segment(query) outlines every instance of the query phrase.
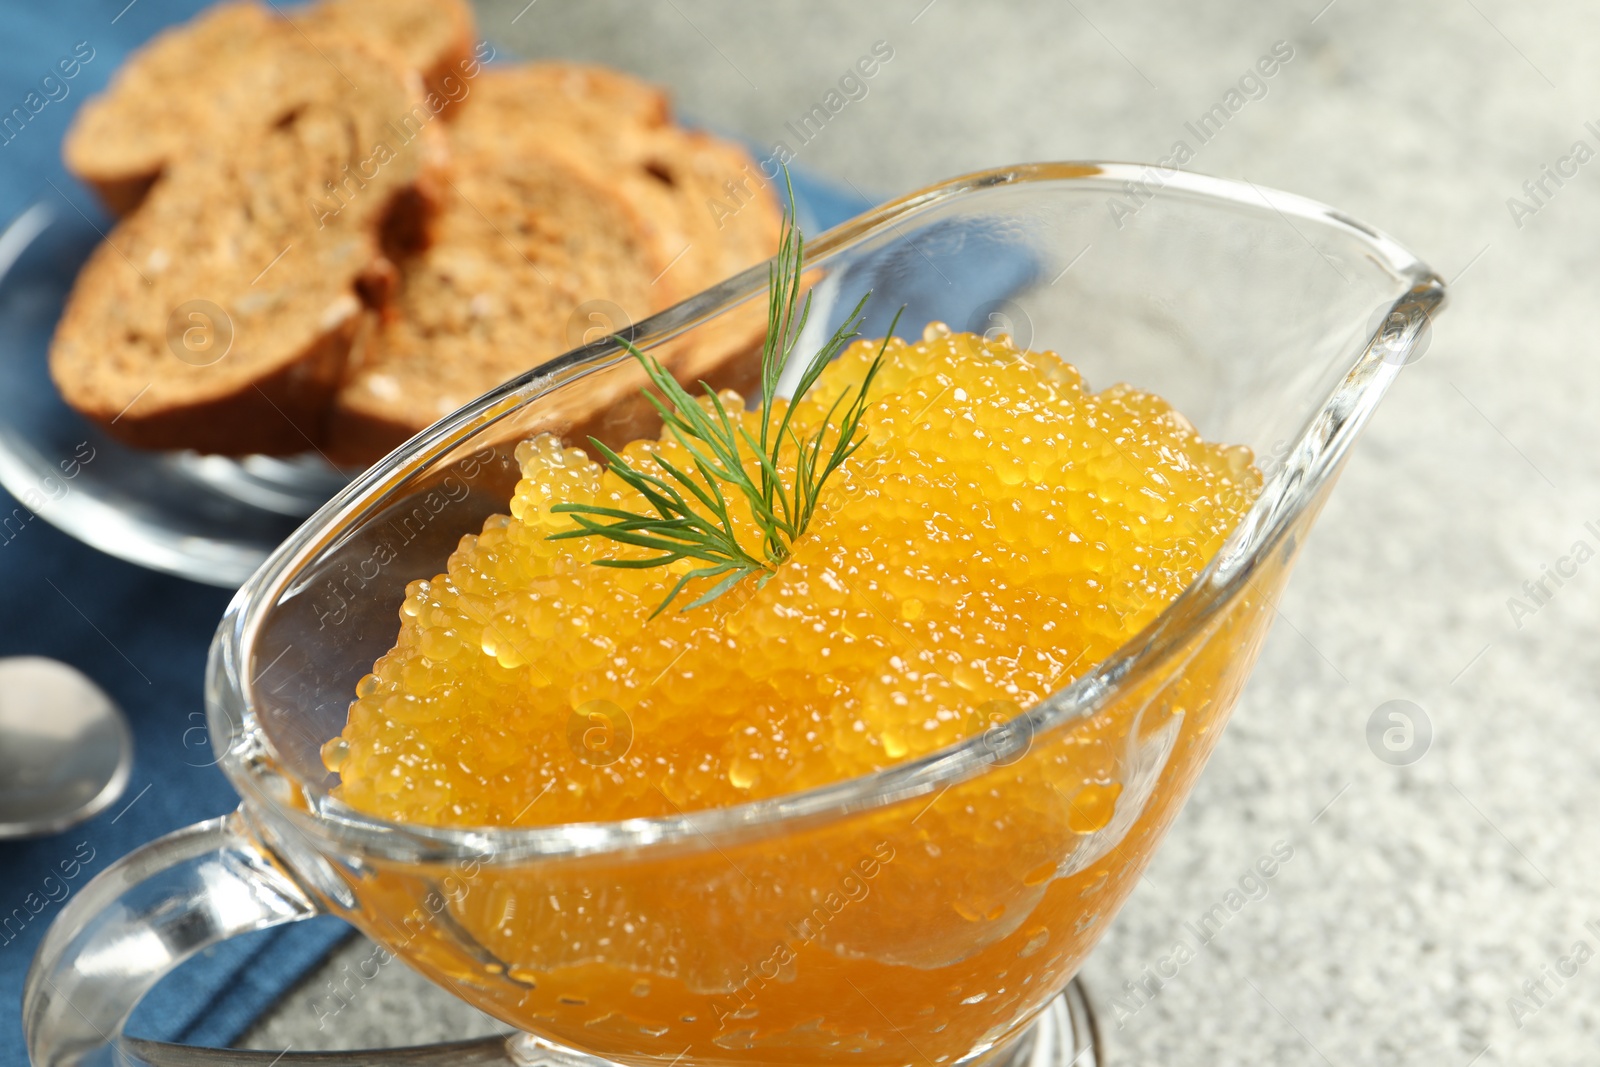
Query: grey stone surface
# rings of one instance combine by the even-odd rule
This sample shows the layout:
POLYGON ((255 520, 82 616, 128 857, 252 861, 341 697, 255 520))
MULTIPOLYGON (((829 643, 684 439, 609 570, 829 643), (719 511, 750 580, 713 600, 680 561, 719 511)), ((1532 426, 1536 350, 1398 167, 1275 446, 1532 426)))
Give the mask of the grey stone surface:
MULTIPOLYGON (((1600 1041, 1600 958, 1533 997, 1522 988, 1582 942, 1600 950, 1585 922, 1600 919, 1600 728, 1595 721, 1600 665, 1600 562, 1587 562, 1533 613, 1514 620, 1507 602, 1581 539, 1600 549, 1600 433, 1592 416, 1600 399, 1597 159, 1518 221, 1506 202, 1580 141, 1600 150, 1600 10, 1574 0, 1520 6, 1505 0, 1226 2, 815 2, 740 6, 685 0, 656 5, 510 0, 483 9, 488 34, 510 51, 608 61, 671 85, 684 111, 763 142, 775 138, 879 38, 896 52, 869 90, 799 152, 799 163, 878 196, 1002 162, 1056 158, 1156 159, 1277 40, 1292 42, 1295 58, 1198 153, 1192 168, 1311 195, 1390 232, 1454 281, 1454 297, 1424 358, 1407 369, 1356 452, 1290 586, 1278 624, 1216 756, 1144 881, 1084 971, 1101 1001, 1113 1064, 1589 1064, 1600 1041), (1262 898, 1244 909, 1144 1007, 1111 1004, 1278 841, 1295 850, 1262 898), (1432 724, 1432 748, 1412 766, 1391 766, 1368 749, 1367 724, 1376 707, 1397 698, 1420 705, 1432 724)), ((493 1025, 392 965, 322 1032, 309 1005, 330 975, 315 975, 250 1037, 261 1047, 390 1044, 484 1031, 493 1025)), ((358 943, 332 969, 364 955, 358 943)))

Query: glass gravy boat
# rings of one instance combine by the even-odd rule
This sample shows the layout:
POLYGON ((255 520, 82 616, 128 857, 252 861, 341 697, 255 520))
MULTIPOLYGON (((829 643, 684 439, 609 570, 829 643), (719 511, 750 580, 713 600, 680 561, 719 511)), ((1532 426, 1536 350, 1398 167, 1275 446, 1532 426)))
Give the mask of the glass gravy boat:
MULTIPOLYGON (((1193 585, 1118 653, 1005 726, 919 760, 808 792, 665 818, 520 829, 461 829, 387 823, 339 803, 318 748, 341 730, 355 684, 394 640, 406 582, 438 573, 459 538, 505 507, 518 474, 512 447, 538 431, 630 438, 644 429, 635 364, 607 337, 519 377, 434 425, 351 484, 280 547, 234 599, 212 645, 207 684, 209 724, 222 766, 243 800, 235 814, 158 839, 107 869, 61 910, 33 962, 22 1006, 30 1052, 41 1067, 103 1062, 264 1063, 272 1054, 188 1049, 125 1037, 121 1029, 143 992, 189 955, 230 936, 324 913, 338 914, 425 975, 518 1030, 513 1036, 426 1049, 323 1056, 316 1063, 815 1064, 1094 1064, 1097 1054, 1082 998, 1062 993, 1133 887, 1204 765, 1258 653, 1295 554, 1359 431, 1404 364, 1418 355, 1445 289, 1430 269, 1390 239, 1324 206, 1246 184, 1128 164, 1055 163, 994 170, 942 183, 885 205, 823 235, 808 247, 816 332, 829 333, 860 292, 874 290, 864 336, 879 336, 902 303, 910 331, 935 318, 957 329, 1006 329, 1022 347, 1058 349, 1097 389, 1125 380, 1169 399, 1209 440, 1250 445, 1268 478, 1259 500, 1193 585), (1116 793, 1087 799, 1074 769, 1087 751, 1116 793)), ((765 323, 766 271, 759 267, 637 325, 631 335, 689 381, 704 374, 694 353, 718 353, 718 384, 749 384, 760 361, 748 344, 765 323)))

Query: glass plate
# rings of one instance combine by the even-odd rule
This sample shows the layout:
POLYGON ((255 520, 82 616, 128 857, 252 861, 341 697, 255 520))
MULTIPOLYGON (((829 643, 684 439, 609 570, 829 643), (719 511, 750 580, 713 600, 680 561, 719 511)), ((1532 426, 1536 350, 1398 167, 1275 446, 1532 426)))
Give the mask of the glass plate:
MULTIPOLYGON (((116 441, 64 404, 48 375, 49 341, 79 268, 100 240, 100 230, 61 199, 36 203, 0 232, 0 484, 27 509, 72 536, 110 554, 143 566, 225 588, 241 585, 274 548, 354 474, 334 468, 318 456, 236 458, 133 449, 116 441)), ((19 516, 0 516, 0 543, 13 536, 19 516)))
MULTIPOLYGON (((288 535, 358 472, 334 468, 319 455, 231 457, 135 449, 118 442, 64 404, 48 374, 48 344, 78 271, 111 224, 103 218, 91 219, 60 197, 37 202, 0 232, 0 484, 28 510, 77 539, 114 556, 151 569, 226 588, 238 588, 288 535)), ((796 174, 795 181, 800 221, 809 234, 860 209, 824 183, 796 174)), ((25 522, 25 514, 0 514, 0 546, 10 540, 25 522)))

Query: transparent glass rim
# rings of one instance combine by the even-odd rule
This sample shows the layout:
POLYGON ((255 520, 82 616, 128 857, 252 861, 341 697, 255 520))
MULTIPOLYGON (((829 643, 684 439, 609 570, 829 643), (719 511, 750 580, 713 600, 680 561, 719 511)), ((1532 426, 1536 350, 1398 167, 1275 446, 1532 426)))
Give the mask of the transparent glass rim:
MULTIPOLYGON (((500 864, 535 858, 587 855, 690 842, 715 843, 756 833, 768 835, 937 792, 996 767, 995 739, 979 735, 918 759, 802 792, 672 816, 527 827, 442 827, 388 821, 350 808, 287 770, 262 728, 249 692, 246 659, 267 613, 306 563, 342 534, 370 501, 507 415, 580 375, 626 358, 623 348, 605 339, 567 353, 498 387, 428 428, 347 486, 286 540, 241 588, 223 616, 209 655, 206 691, 213 729, 223 769, 243 797, 322 837, 341 853, 405 862, 467 860, 500 864), (311 809, 287 799, 297 793, 311 809)), ((1082 677, 1022 713, 1000 745, 1021 745, 1095 713, 1158 668, 1226 610, 1338 468, 1342 458, 1416 346, 1430 318, 1445 302, 1445 282, 1394 239, 1320 202, 1247 183, 1136 163, 1054 161, 982 171, 940 182, 863 213, 807 242, 807 262, 820 265, 862 239, 898 225, 933 205, 976 195, 994 187, 1074 180, 1121 192, 1126 182, 1159 179, 1161 194, 1313 222, 1355 237, 1378 265, 1408 286, 1292 446, 1288 455, 1223 547, 1183 593, 1143 630, 1082 677)), ((630 336, 641 347, 669 339, 767 290, 765 263, 636 324, 630 336)))

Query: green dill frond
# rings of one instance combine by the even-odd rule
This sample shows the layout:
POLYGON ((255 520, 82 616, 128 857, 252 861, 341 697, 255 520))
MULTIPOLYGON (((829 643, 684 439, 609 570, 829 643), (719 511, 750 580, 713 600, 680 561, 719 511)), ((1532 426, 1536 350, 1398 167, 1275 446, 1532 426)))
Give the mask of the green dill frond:
POLYGON ((593 560, 596 566, 632 569, 663 567, 689 560, 700 564, 683 572, 651 618, 662 612, 695 581, 715 580, 714 584, 682 608, 685 612, 717 598, 753 575, 769 576, 788 556, 812 519, 826 480, 865 442, 860 430, 869 391, 900 317, 897 313, 877 355, 859 385, 837 398, 819 428, 803 437, 791 423, 793 412, 832 360, 858 335, 869 293, 861 298, 843 323, 806 363, 781 417, 773 420, 779 385, 809 318, 811 294, 800 299, 805 239, 796 225, 794 192, 786 167, 784 173, 789 208, 782 226, 778 253, 769 269, 768 323, 762 352, 759 433, 754 433, 728 412, 713 389, 701 381, 710 409, 702 405, 653 357, 622 338, 622 343, 643 368, 650 384, 642 391, 661 417, 666 431, 689 455, 689 470, 672 464, 658 454, 652 457, 664 476, 644 472, 594 438, 589 439, 614 474, 642 496, 652 510, 646 514, 582 503, 557 503, 551 511, 572 516, 575 528, 548 536, 550 540, 597 537, 658 553, 647 557, 593 560), (744 500, 762 537, 759 557, 741 546, 727 502, 735 494, 744 500), (778 459, 786 442, 796 450, 792 481, 785 486, 778 459), (755 473, 745 469, 744 450, 755 458, 755 473), (827 440, 835 415, 840 415, 837 433, 827 440))

